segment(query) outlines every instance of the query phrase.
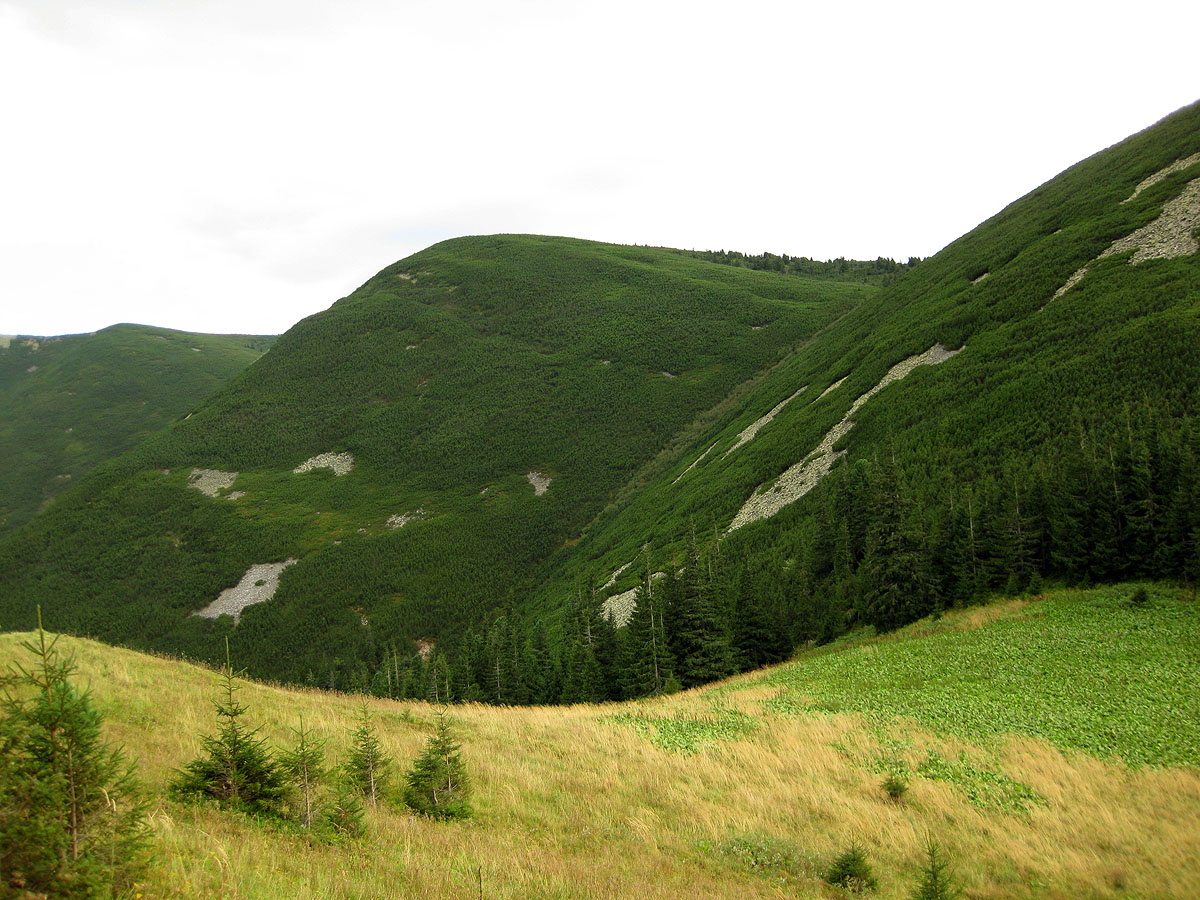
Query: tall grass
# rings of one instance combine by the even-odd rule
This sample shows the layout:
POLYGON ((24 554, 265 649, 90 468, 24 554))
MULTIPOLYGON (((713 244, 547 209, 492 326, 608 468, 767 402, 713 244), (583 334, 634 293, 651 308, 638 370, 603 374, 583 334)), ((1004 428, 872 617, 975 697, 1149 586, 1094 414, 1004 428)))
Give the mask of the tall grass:
MULTIPOLYGON (((834 855, 855 841, 867 848, 885 898, 907 896, 916 882, 927 833, 943 845, 970 897, 1200 897, 1200 774, 1195 767, 1133 768, 1016 733, 972 741, 900 718, 881 723, 852 712, 777 714, 768 701, 778 693, 775 673, 767 670, 668 698, 631 704, 545 708, 456 707, 451 711, 475 787, 476 816, 467 822, 436 823, 408 815, 397 805, 369 812, 369 836, 354 846, 313 846, 297 834, 208 809, 160 800, 152 818, 158 863, 141 890, 145 897, 314 898, 418 897, 427 898, 742 898, 837 896, 819 880, 834 855), (904 804, 892 803, 880 790, 876 761, 895 754, 914 764, 929 748, 1022 783, 1041 800, 1024 811, 974 803, 956 782, 913 776, 904 804), (623 714, 663 720, 710 717, 723 709, 754 717, 754 729, 687 754, 664 749, 622 720, 623 714), (759 871, 714 848, 755 846, 756 841, 790 863, 759 871)), ((188 664, 70 638, 83 681, 90 682, 111 734, 136 757, 150 789, 162 798, 173 770, 198 752, 200 736, 211 728, 216 673, 188 664)), ((283 747, 299 717, 328 742, 332 758, 345 758, 360 698, 247 683, 242 696, 269 741, 283 747)), ((404 763, 417 756, 434 726, 435 710, 424 704, 367 699, 385 751, 404 763)), ((949 614, 938 634, 1002 627, 1029 611, 1016 604, 991 613, 949 614)), ((806 678, 841 677, 842 656, 862 652, 851 647, 782 666, 780 675, 802 665, 806 678)), ((918 629, 875 645, 877 655, 928 646, 932 663, 940 644, 918 629)), ((1147 617, 1186 612, 1189 601, 1173 598, 1156 602, 1147 617)), ((19 635, 0 635, 0 660, 15 657, 19 635)), ((1061 652, 1052 642, 1039 652, 1061 652)))

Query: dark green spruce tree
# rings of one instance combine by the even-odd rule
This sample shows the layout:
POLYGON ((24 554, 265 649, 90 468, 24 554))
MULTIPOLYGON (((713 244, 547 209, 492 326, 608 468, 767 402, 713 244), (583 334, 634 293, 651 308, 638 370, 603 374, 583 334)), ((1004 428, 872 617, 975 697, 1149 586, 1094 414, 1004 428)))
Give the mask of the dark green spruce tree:
POLYGON ((635 597, 634 609, 623 633, 623 664, 625 696, 629 698, 660 695, 678 690, 680 686, 675 674, 675 660, 670 650, 665 626, 663 604, 661 594, 653 590, 648 569, 635 597))
POLYGON ((229 659, 227 642, 227 660, 221 674, 220 696, 214 703, 220 724, 216 735, 205 737, 202 742, 204 754, 179 770, 171 788, 174 795, 181 797, 207 797, 217 802, 221 808, 245 812, 253 815, 278 816, 283 814, 289 790, 284 773, 267 748, 264 740, 256 736, 259 729, 249 729, 241 720, 248 708, 235 697, 239 689, 229 659))
POLYGON ((465 818, 473 813, 469 802, 470 786, 458 744, 454 741, 450 731, 450 724, 444 708, 437 713, 435 734, 430 737, 421 755, 417 758, 408 774, 404 798, 407 805, 416 812, 437 819, 465 818))
POLYGON ((41 625, 39 609, 37 638, 20 644, 36 658, 29 668, 16 663, 2 678, 0 729, 0 895, 58 897, 109 896, 126 892, 144 861, 146 804, 140 796, 133 769, 120 750, 106 742, 101 734, 102 719, 87 690, 80 691, 70 680, 75 671, 73 659, 57 654, 57 636, 49 641, 41 625))
POLYGON ((903 489, 893 454, 889 451, 872 466, 872 516, 867 538, 867 549, 863 564, 864 619, 881 631, 893 630, 930 612, 934 606, 934 591, 923 539, 916 519, 914 505, 903 489))
POLYGON ((582 600, 582 594, 577 592, 575 603, 568 612, 564 625, 562 652, 562 690, 560 698, 561 703, 600 702, 605 694, 601 671, 593 645, 592 612, 582 600))
POLYGON ((712 589, 708 561, 700 556, 693 533, 689 546, 689 551, 682 576, 664 578, 669 597, 667 625, 680 683, 685 688, 707 683, 730 675, 736 670, 729 617, 723 614, 712 589))

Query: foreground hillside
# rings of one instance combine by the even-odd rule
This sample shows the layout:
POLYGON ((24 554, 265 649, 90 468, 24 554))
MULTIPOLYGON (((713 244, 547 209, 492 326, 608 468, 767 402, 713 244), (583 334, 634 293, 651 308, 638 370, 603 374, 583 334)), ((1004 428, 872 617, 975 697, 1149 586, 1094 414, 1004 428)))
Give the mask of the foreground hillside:
POLYGON ((90 334, 53 337, 0 337, 0 475, 0 532, 22 525, 50 500, 94 466, 125 451, 180 416, 186 414, 268 350, 272 337, 194 334, 146 326, 122 324, 90 334))
MULTIPOLYGON (((369 835, 348 846, 311 845, 296 831, 169 800, 163 794, 172 771, 199 753, 199 737, 214 730, 212 671, 81 640, 68 640, 114 736, 137 760, 155 803, 151 818, 155 863, 139 890, 145 898, 461 898, 719 898, 848 896, 821 881, 834 855, 859 842, 874 865, 880 898, 909 897, 915 885, 926 835, 940 841, 968 898, 1186 898, 1200 895, 1200 611, 1191 594, 1152 587, 1145 605, 1131 604, 1129 588, 1062 592, 949 614, 889 637, 802 654, 795 661, 681 695, 636 703, 519 709, 465 705, 450 709, 475 788, 475 818, 440 825, 388 807, 369 814, 369 835), (910 791, 898 802, 887 799, 880 782, 889 771, 907 777, 910 791)), ((289 746, 300 717, 330 742, 331 758, 344 758, 359 698, 247 684, 241 697, 271 743, 289 746)), ((386 749, 406 766, 431 731, 434 709, 425 704, 369 700, 386 749)), ((19 659, 16 634, 0 635, 0 661, 19 659)))

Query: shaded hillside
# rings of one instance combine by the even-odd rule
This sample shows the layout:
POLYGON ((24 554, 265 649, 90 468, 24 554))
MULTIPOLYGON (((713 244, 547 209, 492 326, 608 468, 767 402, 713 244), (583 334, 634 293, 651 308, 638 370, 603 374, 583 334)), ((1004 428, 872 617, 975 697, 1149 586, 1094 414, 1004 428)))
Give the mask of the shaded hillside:
MULTIPOLYGON (((804 653, 791 663, 672 697, 622 704, 520 709, 463 705, 449 711, 473 790, 474 818, 448 824, 412 816, 393 800, 368 814, 365 838, 339 847, 310 839, 294 824, 273 824, 170 799, 166 786, 214 729, 218 678, 212 671, 82 640, 68 639, 112 737, 137 761, 151 805, 150 833, 155 862, 137 888, 146 896, 292 898, 362 897, 485 898, 830 898, 850 896, 822 881, 835 857, 857 842, 874 868, 881 900, 911 898, 919 879, 926 836, 939 842, 956 881, 970 898, 1190 898, 1200 895, 1200 710, 1196 710, 1200 608, 1184 594, 1150 585, 1145 605, 1130 604, 1135 587, 1063 592, 950 614, 886 638, 804 653), (908 782, 902 800, 890 800, 881 785, 889 773, 908 782)), ((246 684, 237 697, 248 709, 244 721, 273 747, 292 748, 301 718, 316 739, 327 739, 326 762, 344 762, 358 718, 359 697, 246 684)), ((434 728, 435 706, 366 698, 385 752, 405 771, 434 728)), ((27 660, 14 635, 1 635, 0 664, 27 660)))
MULTIPOLYGON (((216 658, 232 621, 193 617, 244 578, 242 597, 262 587, 250 567, 298 560, 282 570, 274 600, 243 609, 236 633, 249 644, 244 660, 259 675, 337 685, 374 669, 390 645, 408 653, 418 637, 453 646, 465 630, 524 600, 541 579, 544 561, 573 540, 631 478, 673 446, 685 447, 722 407, 823 328, 877 293, 873 286, 730 268, 664 251, 553 238, 499 236, 448 241, 391 266, 327 311, 295 325, 249 372, 182 421, 96 474, 0 548, 0 620, 27 622, 40 601, 48 623, 116 641, 216 658)), ((220 609, 239 609, 228 594, 220 609)))
POLYGON ((12 529, 30 519, 39 509, 92 467, 125 451, 176 418, 187 413, 266 351, 273 338, 257 336, 191 334, 161 328, 122 324, 91 334, 54 337, 5 337, 0 345, 0 459, 0 531, 12 529))

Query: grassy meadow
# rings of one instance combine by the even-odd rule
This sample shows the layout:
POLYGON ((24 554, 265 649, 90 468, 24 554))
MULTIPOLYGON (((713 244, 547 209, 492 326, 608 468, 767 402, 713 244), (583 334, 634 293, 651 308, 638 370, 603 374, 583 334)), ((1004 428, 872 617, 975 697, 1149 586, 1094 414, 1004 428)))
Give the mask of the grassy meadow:
MULTIPOLYGON (((144 898, 674 898, 840 897, 821 877, 835 856, 855 841, 864 847, 879 879, 878 898, 909 897, 916 884, 927 834, 943 845, 967 898, 1200 897, 1200 604, 1184 592, 1151 585, 1146 605, 1131 605, 1132 587, 1062 591, 948 613, 879 639, 861 633, 783 664, 678 695, 632 703, 545 708, 455 707, 450 710, 474 787, 474 818, 443 824, 410 816, 398 805, 368 812, 368 834, 358 844, 314 845, 294 830, 165 799, 172 770, 198 755, 202 735, 213 732, 216 673, 182 662, 64 637, 113 737, 135 758, 155 805, 150 819, 155 860, 139 890, 144 898), (880 784, 888 772, 906 776, 910 789, 900 802, 888 799, 880 784)), ((360 698, 246 682, 240 697, 272 746, 288 746, 300 717, 327 741, 331 762, 344 759, 360 698)), ((404 770, 433 730, 432 706, 367 698, 386 749, 404 770)), ((20 660, 19 634, 0 634, 0 661, 20 660)))

